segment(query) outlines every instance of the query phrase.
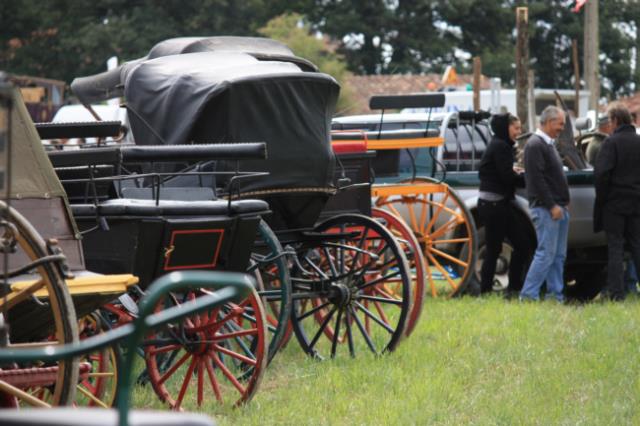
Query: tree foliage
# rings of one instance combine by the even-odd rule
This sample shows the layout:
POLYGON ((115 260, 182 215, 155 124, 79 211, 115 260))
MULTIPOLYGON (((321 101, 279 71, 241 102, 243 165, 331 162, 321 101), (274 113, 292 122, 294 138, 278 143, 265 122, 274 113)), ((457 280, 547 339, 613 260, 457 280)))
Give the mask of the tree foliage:
POLYGON ((343 59, 329 43, 326 37, 318 37, 311 34, 309 24, 305 22, 302 15, 293 13, 279 16, 269 21, 263 28, 259 29, 259 33, 267 37, 283 42, 298 56, 309 60, 317 66, 319 70, 334 77, 341 85, 341 91, 337 107, 337 112, 347 109, 351 103, 351 92, 345 82, 349 74, 343 59))
MULTIPOLYGON (((297 42, 302 33, 319 32, 328 37, 350 71, 361 74, 441 72, 446 65, 454 65, 461 71, 469 71, 472 56, 482 57, 484 75, 501 77, 507 86, 514 81, 515 7, 528 5, 530 21, 530 56, 538 87, 572 87, 571 39, 579 40, 581 59, 584 18, 584 12, 572 13, 573 0, 214 0, 104 0, 91 2, 87 0, 14 0, 0 2, 0 68, 14 72, 70 80, 74 77, 102 71, 107 57, 115 55, 123 59, 133 59, 144 55, 157 42, 170 37, 198 35, 257 35, 260 28, 271 31, 290 22, 285 18, 265 26, 269 20, 284 13, 296 12, 303 15, 308 26, 291 35, 281 34, 287 44, 296 44, 294 50, 308 54, 303 43, 297 42)), ((604 93, 616 95, 635 91, 640 83, 640 67, 635 66, 634 56, 639 48, 640 2, 625 0, 588 0, 600 2, 600 66, 604 93)))

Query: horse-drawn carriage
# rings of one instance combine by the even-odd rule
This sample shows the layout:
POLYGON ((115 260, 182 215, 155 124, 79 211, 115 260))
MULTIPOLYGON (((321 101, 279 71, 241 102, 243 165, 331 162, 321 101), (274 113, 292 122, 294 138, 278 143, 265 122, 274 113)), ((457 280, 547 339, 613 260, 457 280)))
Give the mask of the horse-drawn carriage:
MULTIPOLYGON (((90 405, 107 405, 102 399, 114 400, 116 396, 106 383, 116 379, 109 363, 118 361, 105 357, 105 349, 79 360, 74 358, 48 363, 41 360, 23 363, 21 353, 39 346, 56 353, 56 346, 76 343, 83 332, 98 332, 95 327, 102 316, 94 311, 120 296, 120 304, 128 306, 131 323, 139 316, 139 310, 126 293, 138 282, 138 277, 127 273, 102 275, 87 271, 80 235, 64 190, 44 150, 36 129, 15 89, 7 88, 8 107, 1 119, 6 130, 1 133, 7 168, 3 168, 3 183, 8 189, 1 207, 3 215, 2 226, 3 282, 0 302, 3 336, 2 348, 16 354, 15 362, 0 364, 0 393, 3 405, 14 406, 24 404, 38 406, 62 405, 76 402, 76 389, 90 405)), ((214 370, 208 362, 192 363, 191 371, 201 379, 207 373, 207 385, 221 389, 238 385, 237 377, 243 377, 241 400, 248 400, 256 390, 266 361, 266 330, 263 307, 254 290, 239 303, 231 301, 199 315, 187 317, 180 325, 160 328, 146 338, 144 347, 150 353, 158 343, 158 334, 172 334, 182 347, 197 346, 197 342, 213 340, 205 352, 215 360, 220 360, 220 353, 227 361, 214 370), (253 358, 245 356, 243 347, 248 344, 252 347, 253 358)), ((191 226, 187 234, 196 233, 195 244, 202 243, 198 238, 202 226, 218 226, 219 238, 215 260, 229 267, 231 255, 245 254, 232 262, 241 263, 236 269, 246 269, 252 239, 234 238, 244 232, 255 233, 260 212, 266 208, 265 203, 232 203, 202 202, 196 206, 200 220, 185 224, 184 217, 194 213, 181 205, 178 212, 169 211, 172 206, 163 206, 164 217, 156 211, 141 221, 125 210, 119 215, 146 230, 145 226, 165 226, 173 243, 177 245, 184 227, 191 226), (234 243, 222 244, 222 234, 234 243)), ((212 290, 191 290, 170 293, 156 309, 160 309, 187 302, 212 290)), ((183 252, 167 257, 164 271, 182 270, 183 252)), ((251 154, 264 152, 264 146, 253 144, 251 154)), ((148 251, 152 248, 149 244, 139 249, 148 251)), ((157 243, 167 236, 160 232, 157 243)), ((150 284, 141 282, 143 289, 150 284)))

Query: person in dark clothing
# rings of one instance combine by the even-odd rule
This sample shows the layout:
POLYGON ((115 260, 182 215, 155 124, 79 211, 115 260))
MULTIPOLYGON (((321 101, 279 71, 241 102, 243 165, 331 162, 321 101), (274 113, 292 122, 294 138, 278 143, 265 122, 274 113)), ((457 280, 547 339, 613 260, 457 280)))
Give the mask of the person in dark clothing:
POLYGON ((555 140, 564 129, 566 117, 562 110, 554 106, 547 106, 540 115, 540 126, 530 138, 525 146, 524 158, 525 166, 525 180, 530 209, 530 214, 536 230, 537 246, 520 295, 520 300, 539 300, 541 286, 546 282, 546 298, 554 298, 560 302, 564 301, 564 280, 563 273, 567 250, 569 223, 569 213, 568 209, 570 198, 568 183, 564 171, 562 161, 555 146, 555 140))
POLYGON ((607 282, 602 295, 613 300, 623 300, 627 294, 623 284, 623 258, 625 241, 629 245, 636 270, 640 270, 640 168, 640 138, 637 134, 628 109, 620 104, 612 104, 608 109, 609 119, 615 131, 604 142, 596 160, 594 172, 595 179, 596 197, 594 209, 594 232, 604 229, 607 237, 608 257, 607 282))
POLYGON ((480 185, 479 190, 478 213, 485 230, 486 251, 482 265, 480 289, 481 293, 488 293, 492 291, 497 260, 502 251, 503 243, 506 237, 513 247, 509 265, 507 297, 519 292, 522 286, 525 266, 529 255, 530 243, 524 227, 518 225, 519 213, 514 203, 516 183, 524 184, 523 179, 514 169, 514 146, 516 137, 521 133, 521 125, 518 118, 508 113, 496 115, 492 118, 491 127, 494 135, 483 155, 479 168, 480 185))

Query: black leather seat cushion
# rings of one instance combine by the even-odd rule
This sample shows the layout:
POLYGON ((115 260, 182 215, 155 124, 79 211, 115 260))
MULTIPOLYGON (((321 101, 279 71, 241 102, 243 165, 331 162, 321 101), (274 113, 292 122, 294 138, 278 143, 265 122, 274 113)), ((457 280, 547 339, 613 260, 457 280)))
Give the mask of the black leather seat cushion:
MULTIPOLYGON (((268 211, 269 207, 265 201, 259 200, 242 200, 232 201, 229 209, 229 203, 225 200, 195 201, 183 201, 161 200, 157 206, 154 200, 127 199, 123 198, 107 200, 97 206, 99 214, 105 216, 196 216, 209 215, 213 216, 241 214, 264 213, 268 211)), ((96 206, 89 204, 71 204, 72 214, 77 217, 96 215, 96 206)))
MULTIPOLYGON (((4 409, 0 410, 0 424, 4 426, 98 426, 118 426, 118 414, 116 410, 81 408, 83 409, 63 408, 54 408, 52 409, 4 409)), ((129 426, 214 426, 215 422, 206 416, 200 414, 169 412, 171 411, 147 411, 133 410, 129 416, 129 426)))

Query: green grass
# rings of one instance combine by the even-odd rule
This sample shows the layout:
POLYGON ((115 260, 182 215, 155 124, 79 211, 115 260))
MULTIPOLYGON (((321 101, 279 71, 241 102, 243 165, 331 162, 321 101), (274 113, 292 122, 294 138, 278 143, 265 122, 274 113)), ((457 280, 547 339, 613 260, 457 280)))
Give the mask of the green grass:
MULTIPOLYGON (((221 425, 268 424, 288 425, 309 424, 317 425, 438 424, 616 424, 640 424, 640 299, 634 298, 620 304, 605 303, 582 306, 564 306, 552 302, 532 303, 506 302, 496 297, 484 299, 427 300, 421 321, 412 335, 393 353, 382 357, 364 356, 357 358, 318 362, 305 358, 293 340, 267 371, 255 398, 247 405, 238 409, 227 406, 207 406, 203 411, 213 416, 221 425)), ((161 407, 150 388, 138 388, 135 393, 134 406, 161 407)))

